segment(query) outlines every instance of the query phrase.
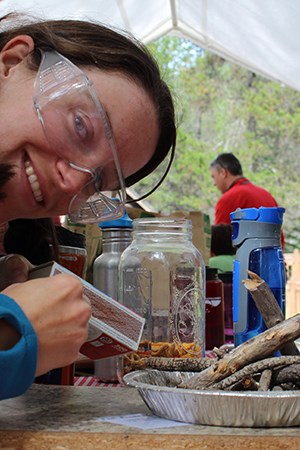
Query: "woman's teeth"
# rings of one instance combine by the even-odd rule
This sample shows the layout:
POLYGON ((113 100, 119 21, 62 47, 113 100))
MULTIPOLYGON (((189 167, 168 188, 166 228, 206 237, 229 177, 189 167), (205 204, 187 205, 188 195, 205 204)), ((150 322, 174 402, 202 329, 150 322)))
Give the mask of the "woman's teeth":
POLYGON ((36 175, 29 161, 25 161, 25 170, 28 177, 29 182, 35 199, 39 203, 43 201, 43 197, 41 192, 39 183, 36 175))

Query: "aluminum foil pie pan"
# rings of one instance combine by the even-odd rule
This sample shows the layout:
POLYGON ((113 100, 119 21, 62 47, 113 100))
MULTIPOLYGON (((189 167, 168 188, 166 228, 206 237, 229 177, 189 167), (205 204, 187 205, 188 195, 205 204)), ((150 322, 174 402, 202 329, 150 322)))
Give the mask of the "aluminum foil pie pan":
POLYGON ((300 426, 300 391, 250 391, 246 392, 211 390, 190 390, 175 387, 181 382, 189 380, 196 373, 188 372, 170 372, 151 369, 140 371, 134 371, 124 376, 125 385, 136 388, 144 401, 153 414, 165 418, 182 422, 205 425, 240 427, 292 427, 300 426))

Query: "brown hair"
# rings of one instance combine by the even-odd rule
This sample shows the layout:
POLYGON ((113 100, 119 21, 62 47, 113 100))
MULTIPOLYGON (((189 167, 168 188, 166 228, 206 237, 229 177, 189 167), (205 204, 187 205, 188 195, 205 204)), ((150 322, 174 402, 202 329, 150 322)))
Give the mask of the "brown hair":
POLYGON ((216 225, 212 225, 211 230, 211 256, 226 255, 235 255, 236 251, 232 244, 232 228, 231 224, 220 224, 216 225))
POLYGON ((26 23, 20 23, 20 19, 24 22, 23 16, 10 14, 1 19, 1 25, 5 25, 7 19, 8 27, 0 33, 0 50, 11 39, 21 34, 25 34, 31 36, 35 44, 32 61, 32 69, 37 70, 40 62, 40 54, 39 49, 54 49, 69 59, 75 64, 81 66, 95 66, 102 70, 119 72, 127 76, 145 89, 152 100, 156 108, 160 133, 155 153, 145 166, 127 178, 125 182, 127 186, 132 185, 152 172, 165 158, 171 149, 170 161, 167 169, 162 179, 164 179, 171 165, 174 155, 176 140, 176 131, 174 105, 170 91, 166 83, 162 80, 157 63, 144 45, 127 34, 115 31, 101 24, 76 20, 42 20, 33 22, 28 18, 26 23))

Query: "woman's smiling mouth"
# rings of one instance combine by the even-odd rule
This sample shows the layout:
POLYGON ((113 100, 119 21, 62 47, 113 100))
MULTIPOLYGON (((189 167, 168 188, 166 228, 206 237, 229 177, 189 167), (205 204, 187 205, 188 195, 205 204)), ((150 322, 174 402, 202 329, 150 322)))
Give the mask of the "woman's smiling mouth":
POLYGON ((35 173, 33 168, 28 160, 26 160, 25 163, 25 169, 31 188, 33 194, 36 201, 39 203, 43 202, 43 198, 38 179, 35 173))

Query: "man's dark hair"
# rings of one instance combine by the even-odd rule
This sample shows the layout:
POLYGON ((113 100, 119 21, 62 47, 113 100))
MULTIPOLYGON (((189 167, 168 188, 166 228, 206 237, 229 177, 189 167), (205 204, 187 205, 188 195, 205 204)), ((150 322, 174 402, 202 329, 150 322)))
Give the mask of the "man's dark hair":
POLYGON ((211 230, 211 254, 215 256, 222 255, 235 255, 236 251, 232 244, 232 228, 231 224, 219 224, 217 225, 212 225, 211 230))
POLYGON ((220 153, 211 164, 210 167, 217 167, 218 171, 221 168, 227 169, 229 173, 233 175, 243 175, 242 167, 240 162, 239 161, 235 156, 233 153, 220 153))

